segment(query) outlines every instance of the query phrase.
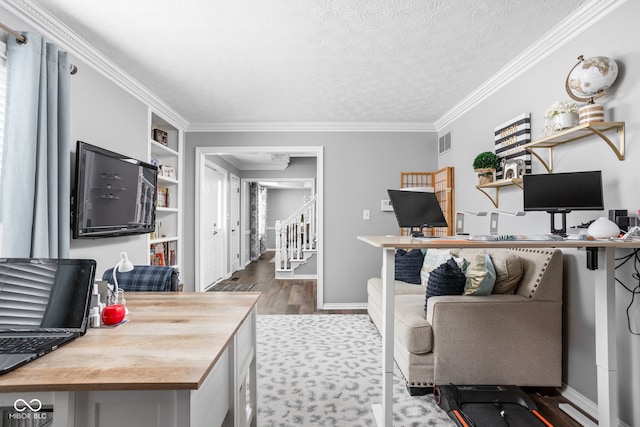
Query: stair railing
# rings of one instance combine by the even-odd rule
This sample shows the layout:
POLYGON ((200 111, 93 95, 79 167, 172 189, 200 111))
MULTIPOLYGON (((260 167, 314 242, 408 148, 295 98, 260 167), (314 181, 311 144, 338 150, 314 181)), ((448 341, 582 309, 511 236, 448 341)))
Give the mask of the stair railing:
POLYGON ((275 222, 275 240, 276 245, 275 258, 275 270, 286 270, 291 268, 291 260, 302 260, 304 256, 304 250, 315 249, 317 196, 313 196, 285 220, 275 222))

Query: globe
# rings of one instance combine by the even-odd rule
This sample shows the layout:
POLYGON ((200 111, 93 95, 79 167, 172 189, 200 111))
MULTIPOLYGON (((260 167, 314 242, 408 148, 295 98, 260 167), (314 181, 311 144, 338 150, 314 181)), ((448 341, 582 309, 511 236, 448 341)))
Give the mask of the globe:
POLYGON ((593 100, 604 95, 609 87, 615 82, 618 72, 618 68, 616 62, 609 58, 601 56, 592 57, 585 60, 581 55, 577 63, 570 72, 566 81, 566 89, 568 93, 574 100, 593 103, 593 100))

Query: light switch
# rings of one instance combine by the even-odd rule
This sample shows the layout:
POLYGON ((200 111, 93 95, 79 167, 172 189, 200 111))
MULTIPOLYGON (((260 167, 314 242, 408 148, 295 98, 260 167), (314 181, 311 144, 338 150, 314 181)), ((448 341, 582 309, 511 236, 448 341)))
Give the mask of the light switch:
POLYGON ((364 210, 363 211, 363 220, 370 220, 370 210, 366 209, 364 210))

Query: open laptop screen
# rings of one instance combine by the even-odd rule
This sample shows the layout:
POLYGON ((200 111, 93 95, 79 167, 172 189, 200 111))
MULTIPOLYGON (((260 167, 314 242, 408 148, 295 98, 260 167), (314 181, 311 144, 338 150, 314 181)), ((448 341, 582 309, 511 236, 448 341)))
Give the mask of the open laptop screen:
POLYGON ((90 290, 94 280, 96 265, 95 260, 79 259, 0 259, 0 332, 5 331, 21 332, 19 331, 58 330, 84 332, 88 315, 90 290))

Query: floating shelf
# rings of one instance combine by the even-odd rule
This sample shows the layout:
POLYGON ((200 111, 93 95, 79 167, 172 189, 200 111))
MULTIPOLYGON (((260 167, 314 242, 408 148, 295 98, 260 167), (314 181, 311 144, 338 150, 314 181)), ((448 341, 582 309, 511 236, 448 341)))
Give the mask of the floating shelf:
POLYGON ((544 166, 547 172, 551 173, 553 169, 553 147, 586 138, 590 136, 598 136, 607 143, 621 162, 625 157, 625 122, 592 122, 579 125, 575 127, 558 132, 542 139, 525 144, 523 147, 539 160, 544 166), (618 143, 617 145, 604 133, 615 131, 618 135, 618 143), (539 149, 547 149, 547 162, 536 150, 539 149))
POLYGON ((505 179, 499 180, 492 182, 479 185, 475 187, 488 197, 492 202, 497 209, 499 202, 498 195, 499 197, 499 191, 502 187, 511 186, 516 186, 522 189, 523 178, 513 178, 511 179, 505 179), (493 196, 486 191, 491 189, 495 190, 493 196))

